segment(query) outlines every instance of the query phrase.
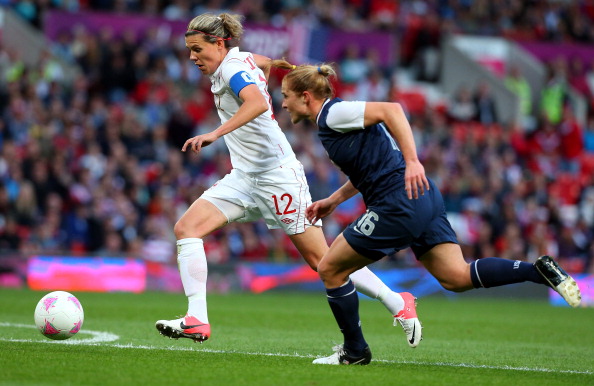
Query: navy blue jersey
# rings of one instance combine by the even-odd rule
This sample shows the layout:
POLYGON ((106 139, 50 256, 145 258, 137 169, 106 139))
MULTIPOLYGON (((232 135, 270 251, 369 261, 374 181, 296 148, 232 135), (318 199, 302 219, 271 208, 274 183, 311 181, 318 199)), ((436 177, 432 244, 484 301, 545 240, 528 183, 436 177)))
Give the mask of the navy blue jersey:
POLYGON ((405 161, 394 140, 383 124, 376 124, 363 128, 364 114, 364 105, 359 102, 347 102, 348 106, 335 107, 338 111, 332 111, 331 123, 337 127, 331 127, 328 122, 329 109, 343 100, 337 98, 325 103, 318 117, 319 136, 330 158, 350 179, 352 183, 361 193, 368 210, 345 229, 342 234, 351 247, 360 254, 376 261, 387 255, 411 246, 418 259, 436 245, 443 243, 457 243, 456 235, 447 219, 442 197, 440 192, 429 178, 431 189, 417 199, 408 199, 404 182, 405 161))
POLYGON ((402 155, 395 142, 383 124, 376 124, 357 130, 353 130, 345 133, 334 130, 327 125, 327 118, 330 107, 343 101, 339 98, 334 98, 323 106, 317 120, 319 128, 319 137, 331 160, 349 177, 352 184, 362 195, 367 206, 381 204, 395 186, 403 185, 405 166, 405 162, 402 155))

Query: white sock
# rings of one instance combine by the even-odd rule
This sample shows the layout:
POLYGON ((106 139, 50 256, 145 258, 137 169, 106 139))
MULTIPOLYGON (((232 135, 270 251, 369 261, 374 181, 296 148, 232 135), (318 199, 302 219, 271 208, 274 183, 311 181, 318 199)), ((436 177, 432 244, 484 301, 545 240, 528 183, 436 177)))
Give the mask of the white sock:
POLYGON ((188 314, 197 318, 203 323, 208 323, 207 304, 206 299, 207 263, 203 245, 203 240, 199 238, 186 238, 177 241, 177 259, 180 274, 185 293, 188 298, 188 314))
POLYGON ((350 276, 357 290, 358 291, 371 298, 380 300, 382 303, 391 313, 394 316, 404 308, 404 301, 400 294, 393 291, 388 287, 370 270, 366 267, 365 267, 351 274, 350 276))

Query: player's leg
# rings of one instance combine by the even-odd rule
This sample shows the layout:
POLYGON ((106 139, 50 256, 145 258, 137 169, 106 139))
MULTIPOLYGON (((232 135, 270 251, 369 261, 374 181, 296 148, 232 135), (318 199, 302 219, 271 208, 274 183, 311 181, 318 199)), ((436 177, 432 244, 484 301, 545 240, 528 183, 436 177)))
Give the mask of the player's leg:
MULTIPOLYGON (((408 247, 412 239, 405 223, 380 208, 373 207, 346 228, 342 234, 349 245, 361 255, 376 261, 391 253, 408 247), (361 229, 360 224, 368 224, 365 228, 361 229), (369 226, 370 222, 374 225, 369 226)), ((422 339, 422 327, 416 312, 416 298, 408 292, 396 293, 385 288, 384 295, 380 294, 382 301, 391 312, 395 327, 398 323, 405 332, 407 342, 411 348, 417 347, 422 339)), ((368 268, 364 267, 350 275, 357 285, 357 281, 367 284, 369 289, 373 288, 369 284, 375 282, 376 287, 381 289, 384 285, 368 268)), ((370 291, 369 296, 373 297, 377 292, 370 291)))
POLYGON ((322 258, 329 248, 321 227, 307 224, 303 232, 295 234, 291 234, 292 228, 284 229, 290 239, 306 262, 313 270, 317 271, 317 267, 322 258))
POLYGON ((579 289, 574 279, 569 276, 550 256, 542 256, 533 264, 517 260, 512 260, 493 257, 479 259, 468 264, 464 259, 459 245, 452 243, 443 243, 433 247, 420 258, 421 262, 427 269, 440 283, 446 289, 457 292, 461 292, 474 288, 488 288, 529 281, 534 283, 547 285, 555 289, 571 306, 576 307, 580 304, 581 296, 579 289))
POLYGON ((474 288, 470 274, 470 265, 464 259, 459 245, 454 243, 443 243, 435 246, 422 255, 419 260, 424 266, 439 282, 445 289, 456 292, 462 292, 474 288))
POLYGON ((178 221, 173 229, 177 239, 177 258, 180 275, 185 294, 188 299, 188 309, 186 315, 182 318, 171 320, 158 320, 155 327, 163 335, 173 338, 185 337, 201 342, 210 338, 210 326, 208 318, 206 296, 207 270, 207 262, 204 250, 202 238, 228 223, 227 217, 212 203, 204 199, 197 199, 178 221))
POLYGON ((328 302, 338 325, 344 337, 344 344, 335 347, 335 353, 327 357, 315 359, 313 364, 368 364, 371 359, 371 353, 362 332, 359 316, 359 305, 357 292, 349 276, 353 272, 373 262, 354 251, 341 234, 333 243, 327 253, 318 265, 318 272, 326 288, 328 302))
POLYGON ((551 286, 573 307, 577 307, 581 300, 581 295, 575 280, 570 276, 548 256, 542 256, 533 264, 517 260, 512 260, 493 257, 476 260, 469 264, 465 261, 454 232, 447 218, 441 194, 435 186, 429 192, 430 202, 427 206, 434 214, 429 224, 423 229, 423 233, 411 246, 415 254, 432 275, 448 290, 459 292, 482 287, 487 288, 528 281, 551 286))
MULTIPOLYGON (((357 290, 370 298, 379 300, 388 310, 392 316, 395 316, 404 309, 404 300, 400 294, 393 291, 386 285, 367 267, 364 267, 351 274, 351 278, 357 290)), ((310 226, 302 233, 288 236, 312 269, 317 270, 317 266, 323 255, 328 249, 324 235, 320 227, 314 226, 310 226)))
POLYGON ((249 221, 261 216, 257 206, 249 194, 251 190, 251 182, 240 172, 234 170, 208 190, 198 199, 193 203, 175 225, 174 230, 177 240, 177 257, 180 274, 185 293, 188 299, 188 311, 184 318, 172 320, 159 320, 155 326, 164 335, 174 338, 184 337, 200 341, 210 338, 210 325, 208 320, 206 296, 207 264, 202 238, 232 221, 249 221))
MULTIPOLYGON (((312 269, 317 270, 317 265, 328 249, 327 242, 321 228, 322 222, 318 221, 316 225, 310 224, 304 215, 305 210, 312 202, 303 168, 299 162, 295 162, 272 171, 262 176, 261 181, 269 181, 265 184, 261 182, 255 195, 260 204, 260 209, 269 225, 279 227, 285 231, 304 259, 312 269)), ((393 317, 405 310, 405 301, 401 295, 393 291, 387 286, 368 268, 364 267, 350 275, 358 291, 374 299, 378 299, 388 310, 393 317)))

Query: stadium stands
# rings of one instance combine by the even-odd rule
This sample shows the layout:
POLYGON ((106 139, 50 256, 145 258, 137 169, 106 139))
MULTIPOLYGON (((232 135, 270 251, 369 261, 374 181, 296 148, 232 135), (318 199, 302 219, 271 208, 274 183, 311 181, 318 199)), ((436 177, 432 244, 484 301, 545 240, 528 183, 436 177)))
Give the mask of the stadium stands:
MULTIPOLYGON (((223 143, 216 143, 197 156, 178 151, 187 137, 216 127, 217 120, 209 93, 209 83, 193 68, 177 36, 165 36, 162 31, 148 29, 141 36, 111 34, 108 28, 95 34, 78 26, 65 29, 34 65, 26 62, 22 50, 0 45, 0 250, 16 250, 23 254, 56 253, 139 256, 154 261, 175 262, 173 224, 188 205, 231 167, 223 143), (70 82, 68 66, 81 68, 70 82)), ((535 106, 535 127, 528 131, 516 122, 481 123, 475 113, 464 119, 448 114, 449 99, 437 106, 420 89, 402 89, 396 80, 397 65, 418 74, 420 81, 439 87, 438 73, 414 71, 428 56, 427 47, 439 48, 445 36, 459 32, 551 43, 569 41, 576 44, 594 42, 594 7, 576 2, 532 2, 504 1, 508 7, 492 5, 488 2, 400 1, 395 9, 378 0, 264 2, 261 10, 249 5, 250 1, 188 1, 185 8, 176 2, 81 0, 60 3, 65 9, 48 2, 10 2, 10 7, 39 31, 44 31, 44 15, 55 10, 107 12, 186 21, 195 13, 222 6, 226 10, 245 14, 248 21, 286 27, 300 20, 355 30, 362 25, 373 25, 385 33, 402 37, 397 62, 377 69, 389 89, 386 94, 406 106, 426 170, 443 190, 448 210, 458 215, 454 224, 469 255, 478 258, 493 255, 532 260, 544 253, 568 260, 576 270, 594 272, 594 139, 594 111, 591 103, 584 123, 576 122, 570 113, 561 115, 559 123, 547 122, 535 106)), ((252 224, 234 224, 211 236, 205 245, 211 261, 299 259, 282 233, 265 231, 263 222, 252 224)), ((321 198, 342 184, 344 177, 330 165, 313 128, 304 124, 294 127, 279 106, 279 73, 273 74, 270 85, 278 119, 306 169, 314 199, 321 198)), ((362 203, 356 197, 324 223, 329 241, 361 211, 362 203)), ((581 93, 592 92, 592 62, 572 67, 574 72, 571 81, 581 93)), ((393 263, 416 264, 408 252, 389 257, 393 263)), ((357 91, 339 82, 337 88, 344 96, 357 91)), ((567 73, 560 72, 555 79, 562 85, 570 84, 567 73)), ((561 104, 567 101, 566 89, 560 89, 561 104)), ((471 104, 478 85, 470 84, 471 104)))

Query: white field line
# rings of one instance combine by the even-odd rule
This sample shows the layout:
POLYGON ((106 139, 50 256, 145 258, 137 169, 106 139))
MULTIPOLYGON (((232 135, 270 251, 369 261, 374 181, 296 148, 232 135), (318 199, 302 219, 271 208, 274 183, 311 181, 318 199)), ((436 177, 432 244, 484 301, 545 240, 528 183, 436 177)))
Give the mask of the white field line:
MULTIPOLYGON (((90 334, 92 338, 80 339, 54 340, 48 339, 39 340, 21 339, 4 339, 0 338, 0 340, 15 342, 36 342, 58 344, 68 344, 72 345, 83 344, 95 344, 103 342, 111 342, 119 339, 119 336, 111 333, 98 331, 86 330, 86 329, 79 332, 79 334, 90 334)), ((37 329, 37 327, 33 325, 0 322, 0 327, 30 328, 37 329)))
MULTIPOLYGON (((119 339, 119 336, 111 333, 87 330, 81 330, 79 334, 87 333, 93 336, 87 339, 72 339, 57 341, 46 339, 39 340, 31 339, 22 339, 0 338, 0 341, 14 342, 35 343, 66 344, 111 347, 123 349, 157 350, 174 351, 186 351, 201 352, 217 354, 234 354, 260 356, 287 357, 296 358, 315 358, 319 356, 309 355, 280 353, 249 352, 233 350, 216 350, 198 347, 168 346, 163 347, 158 346, 127 344, 107 343, 119 339)), ((373 362, 422 366, 431 366, 460 368, 483 369, 534 372, 551 373, 594 375, 594 371, 582 370, 560 370, 537 367, 493 366, 489 365, 481 365, 462 363, 436 362, 373 359, 373 362)), ((31 325, 0 322, 0 327, 32 328, 36 329, 36 326, 31 325)))

